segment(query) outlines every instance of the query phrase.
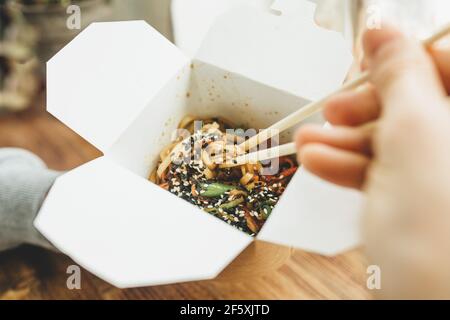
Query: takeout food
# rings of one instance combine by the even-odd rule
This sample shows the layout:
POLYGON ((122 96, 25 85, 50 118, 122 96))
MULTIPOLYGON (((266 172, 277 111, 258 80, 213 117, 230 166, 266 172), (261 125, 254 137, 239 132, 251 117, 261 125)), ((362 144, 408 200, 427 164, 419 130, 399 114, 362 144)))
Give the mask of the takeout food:
MULTIPOLYGON (((270 215, 273 209, 298 167, 293 158, 284 156, 279 158, 279 169, 276 174, 268 175, 263 174, 264 165, 260 162, 243 164, 238 166, 233 165, 231 157, 236 156, 239 144, 245 140, 241 135, 229 133, 229 129, 236 129, 236 125, 223 118, 199 119, 188 115, 180 123, 178 128, 184 131, 185 135, 180 135, 176 140, 161 151, 159 162, 156 169, 152 172, 149 179, 154 183, 235 227, 251 235, 256 235, 270 215), (231 160, 231 164, 226 160, 231 160)), ((243 130, 233 132, 243 132, 243 130)))
MULTIPOLYGON (((197 54, 191 59, 145 22, 139 21, 93 23, 47 63, 47 110, 58 119, 101 151, 103 155, 57 178, 33 224, 52 244, 90 272, 119 288, 147 286, 214 278, 247 247, 251 250, 241 258, 252 256, 260 262, 267 262, 268 252, 248 247, 253 241, 290 246, 326 255, 333 255, 356 246, 360 240, 360 206, 363 199, 357 193, 323 183, 305 171, 297 172, 258 235, 253 237, 202 211, 147 180, 151 171, 156 167, 159 153, 169 142, 169 134, 185 114, 226 116, 265 128, 340 85, 352 60, 351 54, 341 36, 314 26, 312 9, 274 17, 271 11, 239 7, 217 19, 203 40, 197 54), (299 72, 279 72, 293 69, 299 72), (250 40, 251 46, 242 46, 250 40)), ((281 144, 287 141, 290 130, 279 136, 281 144)), ((304 6, 315 6, 309 1, 297 1, 304 6)), ((310 120, 317 123, 323 121, 318 117, 310 120)))

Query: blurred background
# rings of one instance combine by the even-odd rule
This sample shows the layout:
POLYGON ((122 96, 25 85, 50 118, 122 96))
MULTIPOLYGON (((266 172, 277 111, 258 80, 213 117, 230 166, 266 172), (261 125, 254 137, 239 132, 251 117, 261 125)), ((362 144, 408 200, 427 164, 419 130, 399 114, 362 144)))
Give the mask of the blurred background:
MULTIPOLYGON (((20 111, 31 107, 35 102, 36 95, 41 92, 45 76, 45 62, 67 43, 86 26, 95 21, 128 20, 142 19, 151 24, 170 40, 176 42, 187 54, 192 55, 212 22, 217 15, 231 7, 244 3, 239 0, 217 0, 213 1, 197 0, 127 0, 80 0, 76 1, 64 0, 0 0, 0 111, 20 111), (77 5, 79 12, 72 8, 73 4, 77 5), (76 20, 78 12, 80 18, 78 24, 76 20), (170 10, 176 6, 175 12, 170 10)), ((390 19, 403 27, 407 32, 420 37, 424 36, 448 18, 450 7, 448 0, 309 0, 318 3, 319 9, 316 14, 316 19, 322 26, 342 32, 351 42, 357 38, 356 28, 375 23, 378 18, 390 19), (367 21, 361 24, 362 19, 367 21)), ((280 6, 292 0, 246 0, 245 4, 264 6, 280 6)))
POLYGON ((78 1, 58 0, 0 0, 0 43, 1 47, 0 54, 0 110, 20 111, 30 107, 33 103, 36 93, 42 88, 42 84, 45 74, 45 62, 74 37, 79 32, 93 21, 101 21, 142 19, 157 27, 160 32, 168 38, 172 39, 170 12, 170 0, 133 0, 129 1, 117 0, 82 0, 78 1), (79 16, 76 10, 70 7, 73 3, 79 7, 79 16), (79 18, 80 24, 75 21, 79 18))
MULTIPOLYGON (((216 16, 235 5, 243 4, 242 0, 83 0, 76 1, 62 0, 0 0, 0 147, 19 147, 27 149, 39 155, 51 169, 68 170, 101 155, 97 150, 45 111, 45 62, 89 24, 95 21, 127 20, 144 19, 170 40, 175 42, 188 56, 193 54, 216 16), (77 12, 82 19, 77 22, 77 12)), ((322 257, 295 250, 279 270, 263 277, 244 280, 236 284, 213 281, 129 290, 119 290, 90 275, 84 281, 84 291, 69 291, 65 286, 67 266, 73 263, 65 256, 36 248, 25 246, 0 254, 0 299, 31 298, 230 298, 371 298, 365 287, 365 258, 360 250, 355 250, 333 258, 322 257)), ((356 62, 361 58, 359 42, 361 31, 367 27, 377 27, 381 19, 393 20, 412 36, 423 37, 430 33, 438 26, 450 20, 450 0, 316 0, 319 6, 315 18, 321 26, 341 32, 355 52, 356 62)), ((267 6, 272 3, 282 6, 293 0, 245 0, 246 4, 267 6)), ((351 72, 358 72, 357 62, 351 72)), ((279 249, 273 248, 275 256, 279 249)))

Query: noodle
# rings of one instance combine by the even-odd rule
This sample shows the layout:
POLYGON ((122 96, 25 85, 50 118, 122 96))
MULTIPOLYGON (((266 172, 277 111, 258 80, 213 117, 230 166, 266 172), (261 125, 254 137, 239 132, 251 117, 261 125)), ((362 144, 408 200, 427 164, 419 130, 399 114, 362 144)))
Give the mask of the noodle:
POLYGON ((180 138, 163 149, 160 154, 160 160, 155 171, 150 174, 149 180, 172 193, 237 228, 251 235, 257 234, 271 213, 290 180, 298 167, 290 157, 282 157, 279 160, 280 169, 276 175, 261 175, 264 166, 260 163, 249 163, 238 166, 228 166, 220 162, 236 156, 240 151, 236 146, 244 141, 244 137, 224 132, 235 127, 231 122, 221 118, 203 119, 187 116, 179 123, 179 129, 188 129, 191 135, 184 139, 180 138), (196 128, 195 120, 201 120, 205 124, 200 128, 196 128))

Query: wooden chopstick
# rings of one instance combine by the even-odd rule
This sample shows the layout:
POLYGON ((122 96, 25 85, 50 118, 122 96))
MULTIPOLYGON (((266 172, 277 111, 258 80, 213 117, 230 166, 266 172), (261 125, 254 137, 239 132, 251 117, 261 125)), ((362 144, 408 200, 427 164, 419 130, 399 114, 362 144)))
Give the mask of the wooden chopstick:
MULTIPOLYGON (((246 151, 251 148, 269 139, 284 130, 302 121, 308 117, 321 110, 325 102, 334 95, 345 91, 353 89, 367 82, 370 77, 370 73, 366 71, 357 76, 355 79, 345 84, 340 88, 334 92, 315 102, 309 104, 279 121, 268 128, 263 130, 258 134, 247 140, 238 146, 246 151)), ((221 165, 221 167, 232 167, 242 165, 246 163, 253 163, 258 161, 262 161, 297 153, 295 143, 291 142, 286 144, 241 155, 232 160, 221 165)), ((446 35, 450 32, 450 24, 448 24, 426 39, 422 43, 426 48, 446 35)), ((376 120, 365 124, 360 127, 363 130, 373 130, 376 125, 376 120)))
POLYGON ((241 155, 230 161, 225 162, 225 163, 220 165, 221 168, 228 168, 245 164, 250 163, 257 163, 258 161, 262 161, 276 158, 288 155, 295 154, 297 150, 296 151, 296 146, 294 142, 281 145, 266 149, 265 149, 250 153, 241 155))
MULTIPOLYGON (((220 165, 221 168, 229 168, 241 165, 248 163, 255 163, 258 161, 262 161, 272 159, 297 153, 297 148, 294 142, 279 145, 268 149, 264 149, 250 153, 240 155, 233 160, 229 160, 223 164, 220 165)), ((359 130, 368 131, 373 131, 377 123, 376 121, 372 121, 358 127, 359 130)))
MULTIPOLYGON (((353 89, 367 82, 370 78, 370 74, 367 70, 356 77, 356 78, 348 82, 337 90, 327 95, 318 101, 312 102, 277 122, 268 128, 261 131, 256 135, 255 135, 238 146, 246 151, 267 140, 278 134, 278 133, 287 129, 293 126, 309 117, 322 109, 324 104, 328 99, 337 94, 345 91, 353 89)), ((450 32, 450 24, 448 24, 426 39, 422 42, 425 47, 429 46, 446 35, 450 32)))

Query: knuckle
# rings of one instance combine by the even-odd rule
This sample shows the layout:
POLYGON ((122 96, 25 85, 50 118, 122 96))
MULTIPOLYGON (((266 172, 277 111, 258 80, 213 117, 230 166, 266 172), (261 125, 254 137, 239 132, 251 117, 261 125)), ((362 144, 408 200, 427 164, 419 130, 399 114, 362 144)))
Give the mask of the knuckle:
POLYGON ((380 49, 374 61, 372 77, 375 84, 383 89, 393 86, 397 81, 415 74, 420 74, 429 69, 429 60, 421 47, 417 44, 405 39, 390 42, 380 49))

